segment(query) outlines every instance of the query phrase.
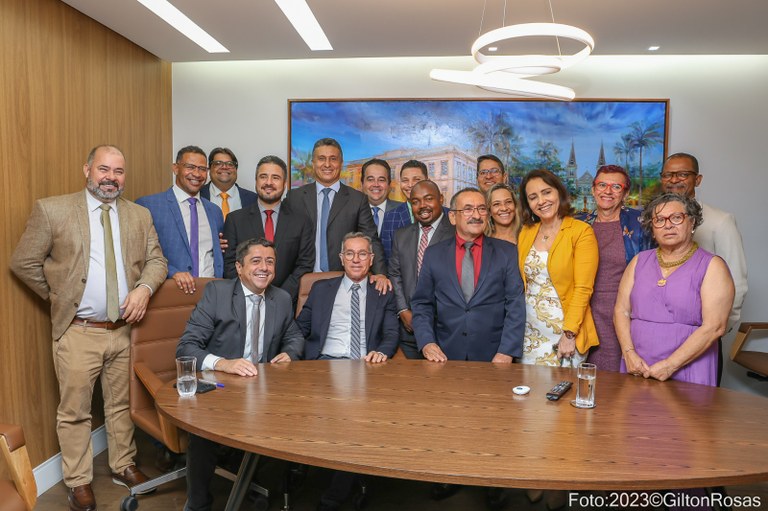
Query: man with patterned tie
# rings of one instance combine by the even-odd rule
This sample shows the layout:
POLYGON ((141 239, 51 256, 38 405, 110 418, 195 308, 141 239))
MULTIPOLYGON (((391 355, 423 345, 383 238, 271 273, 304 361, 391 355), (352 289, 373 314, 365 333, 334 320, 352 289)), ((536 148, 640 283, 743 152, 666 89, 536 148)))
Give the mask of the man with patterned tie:
POLYGON ((86 180, 86 191, 36 201, 24 233, 11 259, 10 269, 38 295, 50 302, 52 327, 54 365, 59 383, 60 403, 57 412, 57 432, 61 449, 63 477, 68 488, 69 510, 90 511, 97 508, 91 485, 93 474, 91 439, 91 402, 96 377, 101 378, 109 451, 109 464, 114 482, 129 487, 148 480, 134 465, 136 449, 133 437, 134 427, 129 411, 128 396, 130 325, 142 319, 151 295, 165 279, 167 269, 149 211, 121 197, 125 182, 125 160, 121 151, 112 145, 101 145, 91 151, 83 168, 86 180))
MULTIPOLYGON (((299 326, 306 339, 305 360, 361 359, 370 363, 383 363, 395 353, 398 343, 398 327, 393 293, 380 294, 367 278, 374 256, 371 238, 362 233, 355 232, 346 234, 342 242, 339 257, 345 272, 343 276, 319 281, 314 284, 297 320, 299 326)), ((346 498, 356 478, 353 474, 335 471, 331 485, 322 496, 318 509, 329 511, 337 509, 346 498)))
POLYGON ((233 151, 225 147, 218 147, 209 152, 208 163, 210 170, 210 182, 201 188, 200 195, 205 198, 221 208, 225 221, 229 213, 249 206, 256 202, 257 197, 255 193, 240 187, 236 182, 238 178, 238 161, 233 151))
POLYGON ((374 158, 362 164, 361 175, 362 191, 367 197, 379 238, 381 235, 381 230, 383 223, 383 219, 385 212, 389 211, 403 204, 404 202, 388 199, 391 182, 391 167, 385 160, 374 158))
POLYGON ((392 283, 397 303, 398 316, 400 320, 400 346, 407 358, 416 359, 423 358, 417 346, 413 335, 411 302, 411 298, 415 290, 418 276, 427 247, 454 236, 456 230, 443 213, 443 197, 438 187, 433 181, 423 180, 416 183, 411 190, 409 199, 416 223, 404 227, 395 232, 393 247, 388 266, 388 275, 392 283))
POLYGON ((286 201, 280 202, 289 178, 286 162, 276 156, 270 155, 262 158, 258 163, 256 171, 256 186, 258 201, 250 206, 231 213, 226 219, 223 234, 228 244, 224 257, 224 278, 232 278, 236 276, 236 246, 244 240, 263 237, 274 242, 277 254, 275 273, 273 284, 287 291, 295 302, 298 295, 299 281, 302 275, 312 271, 315 260, 314 227, 306 215, 296 213, 286 201))
MULTIPOLYGON (((237 279, 209 281, 200 301, 191 315, 177 348, 176 356, 195 356, 200 370, 213 370, 248 377, 258 375, 258 363, 280 363, 299 359, 303 351, 304 339, 294 320, 290 294, 272 285, 275 273, 276 256, 274 244, 262 238, 246 240, 237 247, 237 279)), ((209 490, 209 483, 215 471, 217 444, 209 440, 190 434, 187 456, 187 502, 184 509, 188 511, 210 510, 213 500, 209 490)))
POLYGON ((219 241, 223 226, 223 215, 219 208, 206 199, 201 197, 199 192, 206 180, 209 169, 204 151, 196 146, 188 146, 180 149, 172 167, 175 175, 175 184, 165 192, 139 198, 136 202, 150 210, 156 227, 163 252, 168 261, 168 278, 172 278, 181 290, 187 293, 194 293, 194 277, 223 277, 223 256, 219 241))

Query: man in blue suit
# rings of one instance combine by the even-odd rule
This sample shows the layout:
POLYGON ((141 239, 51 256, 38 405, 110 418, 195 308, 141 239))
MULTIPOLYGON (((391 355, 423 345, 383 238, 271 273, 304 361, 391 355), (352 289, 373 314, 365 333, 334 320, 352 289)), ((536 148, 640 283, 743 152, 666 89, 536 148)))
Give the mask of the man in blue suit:
POLYGON ((163 253, 168 261, 168 277, 173 279, 181 290, 188 293, 194 292, 194 277, 223 277, 223 255, 219 241, 223 226, 223 215, 218 207, 200 196, 200 190, 206 181, 208 173, 207 160, 204 151, 196 146, 187 146, 179 150, 173 168, 176 183, 167 191, 140 198, 135 202, 150 210, 159 238, 163 253))
POLYGON ((398 229, 414 223, 413 215, 409 201, 411 188, 419 181, 428 179, 428 172, 427 167, 423 162, 416 160, 409 160, 402 165, 400 171, 400 177, 399 181, 401 190, 406 199, 405 203, 398 206, 386 212, 383 217, 381 229, 379 230, 384 252, 385 260, 388 261, 391 255, 394 236, 394 232, 398 229))
POLYGON ((230 148, 217 147, 210 152, 208 158, 208 165, 210 169, 210 182, 202 187, 200 191, 201 196, 221 208, 225 221, 230 212, 249 207, 257 201, 257 194, 241 187, 236 183, 238 176, 238 159, 230 148))

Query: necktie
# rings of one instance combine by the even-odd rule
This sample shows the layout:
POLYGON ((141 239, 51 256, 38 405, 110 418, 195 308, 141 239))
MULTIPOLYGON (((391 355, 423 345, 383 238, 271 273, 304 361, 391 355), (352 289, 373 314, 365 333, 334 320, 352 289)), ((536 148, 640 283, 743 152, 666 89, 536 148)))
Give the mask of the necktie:
POLYGON ((379 229, 379 222, 380 224, 379 217, 379 213, 382 209, 377 206, 374 206, 371 208, 374 222, 378 232, 379 229))
POLYGON ((274 242, 274 225, 272 217, 274 210, 268 209, 264 211, 266 215, 266 219, 264 229, 265 233, 265 237, 269 242, 274 242))
POLYGON ((474 292, 474 263, 471 250, 474 243, 470 241, 464 243, 465 251, 461 267, 462 271, 461 282, 461 288, 466 302, 469 302, 474 292))
POLYGON ((192 262, 192 277, 199 277, 199 232, 198 213, 196 208, 197 198, 191 198, 188 199, 190 210, 190 237, 189 241, 190 245, 190 250, 192 262))
POLYGON ((331 189, 330 188, 326 188, 321 191, 324 195, 321 207, 320 230, 320 267, 321 271, 325 272, 329 271, 327 236, 328 216, 329 218, 330 202, 329 197, 331 189))
POLYGON ((418 248, 417 257, 417 276, 420 272, 421 268, 425 251, 428 245, 429 239, 428 237, 429 233, 432 229, 432 225, 425 225, 421 227, 422 231, 418 248))
POLYGON ((222 204, 221 208, 225 220, 230 211, 230 209, 228 201, 229 196, 227 192, 222 192, 220 195, 222 200, 222 204))
POLYGON ((118 321, 120 317, 117 274, 116 263, 110 215, 110 205, 106 204, 101 204, 101 221, 103 228, 105 256, 106 283, 107 303, 107 316, 110 321, 114 322, 118 321))
POLYGON ((359 293, 360 285, 356 283, 351 286, 351 314, 350 337, 351 341, 350 346, 350 359, 360 359, 361 357, 360 319, 360 302, 359 293))
POLYGON ((252 332, 251 340, 252 344, 251 351, 251 360, 254 364, 258 364, 260 362, 259 343, 260 319, 260 304, 263 296, 253 294, 249 296, 249 298, 253 305, 251 319, 251 334, 252 332))

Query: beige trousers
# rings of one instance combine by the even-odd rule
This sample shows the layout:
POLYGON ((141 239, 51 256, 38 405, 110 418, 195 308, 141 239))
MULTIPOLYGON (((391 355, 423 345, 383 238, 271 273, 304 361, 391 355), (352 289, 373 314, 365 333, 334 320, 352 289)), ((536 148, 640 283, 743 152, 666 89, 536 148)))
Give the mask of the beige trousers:
POLYGON ((93 455, 91 441, 91 407, 93 391, 96 380, 100 376, 104 402, 105 425, 108 443, 109 465, 113 473, 121 473, 134 462, 136 451, 134 440, 134 427, 129 410, 130 325, 111 331, 104 329, 71 325, 59 340, 53 342, 53 355, 55 371, 59 382, 60 402, 57 411, 57 432, 62 454, 62 465, 64 481, 69 488, 91 483, 93 476, 93 455))

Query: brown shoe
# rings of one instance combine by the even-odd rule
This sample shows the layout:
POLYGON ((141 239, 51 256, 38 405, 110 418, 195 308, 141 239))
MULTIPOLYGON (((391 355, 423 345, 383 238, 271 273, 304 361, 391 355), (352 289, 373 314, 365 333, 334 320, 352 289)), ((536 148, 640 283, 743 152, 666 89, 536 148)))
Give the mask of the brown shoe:
MULTIPOLYGON (((112 479, 115 484, 124 486, 129 489, 137 485, 148 481, 150 479, 134 465, 131 465, 124 470, 122 474, 112 473, 112 479)), ((153 488, 148 490, 140 492, 136 494, 145 494, 156 490, 153 488)))
POLYGON ((97 509, 94 495, 90 484, 86 484, 69 489, 68 495, 69 507, 70 511, 94 511, 97 509))

